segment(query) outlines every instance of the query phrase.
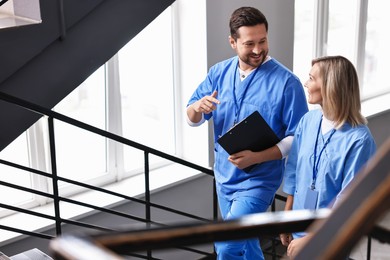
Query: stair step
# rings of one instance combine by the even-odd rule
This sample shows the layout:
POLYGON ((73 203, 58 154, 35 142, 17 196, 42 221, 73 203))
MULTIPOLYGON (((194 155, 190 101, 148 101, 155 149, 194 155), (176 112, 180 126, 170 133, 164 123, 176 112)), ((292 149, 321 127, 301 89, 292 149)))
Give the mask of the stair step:
POLYGON ((10 258, 6 255, 4 253, 0 252, 0 260, 10 260, 10 258))
MULTIPOLYGON (((4 260, 8 259, 13 260, 53 260, 53 258, 52 258, 43 252, 36 248, 29 250, 13 256, 9 258, 4 258, 4 260)), ((0 260, 3 260, 1 257, 0 260)))

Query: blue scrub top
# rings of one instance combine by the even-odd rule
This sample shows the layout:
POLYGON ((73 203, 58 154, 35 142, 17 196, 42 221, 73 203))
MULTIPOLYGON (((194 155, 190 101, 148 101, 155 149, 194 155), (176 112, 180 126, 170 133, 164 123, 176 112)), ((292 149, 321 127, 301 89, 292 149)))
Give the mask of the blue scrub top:
MULTIPOLYGON (((315 147, 318 129, 322 118, 322 110, 318 109, 309 112, 304 116, 299 124, 295 134, 291 150, 287 162, 283 190, 286 193, 294 196, 293 210, 304 209, 305 193, 310 186, 313 178, 314 149, 317 149, 318 171, 316 176, 315 189, 318 193, 316 208, 332 207, 335 202, 339 199, 340 194, 345 188, 359 172, 363 165, 372 157, 376 150, 376 145, 370 131, 366 125, 361 125, 354 127, 347 123, 337 130, 334 133, 319 159, 320 151, 331 133, 331 131, 322 135, 321 130, 319 134, 317 147, 315 147)), ((301 233, 296 236, 304 235, 301 233)))
POLYGON ((258 165, 249 173, 240 170, 227 160, 229 154, 215 141, 233 126, 235 121, 238 122, 257 110, 263 117, 280 139, 293 134, 300 119, 308 110, 306 99, 302 85, 297 77, 283 65, 274 59, 269 60, 254 71, 243 81, 239 80, 238 63, 237 56, 214 65, 210 70, 206 78, 198 87, 193 94, 188 103, 190 105, 206 95, 211 95, 214 90, 218 91, 217 99, 221 102, 213 112, 204 116, 208 121, 212 116, 214 125, 215 164, 214 169, 218 195, 231 199, 241 195, 262 198, 266 203, 271 203, 275 193, 281 184, 284 167, 284 160, 269 161, 258 165))

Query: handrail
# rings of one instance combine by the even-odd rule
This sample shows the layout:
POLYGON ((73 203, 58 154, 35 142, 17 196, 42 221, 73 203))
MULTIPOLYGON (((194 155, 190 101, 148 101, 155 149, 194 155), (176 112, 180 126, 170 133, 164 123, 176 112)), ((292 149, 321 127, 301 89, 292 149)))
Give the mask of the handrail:
POLYGON ((300 211, 286 211, 259 213, 245 216, 234 220, 220 221, 216 221, 212 223, 190 223, 162 228, 155 228, 139 230, 129 230, 118 232, 102 232, 98 234, 67 234, 53 239, 50 243, 50 247, 56 259, 88 259, 87 254, 93 254, 95 260, 112 259, 124 259, 119 255, 151 249, 162 249, 174 246, 179 246, 201 244, 210 242, 257 237, 259 234, 275 236, 283 232, 292 232, 303 231, 314 221, 324 220, 330 213, 330 209, 322 209, 317 211, 302 210, 300 211), (88 251, 79 250, 81 248, 88 248, 88 251))
MULTIPOLYGON (((151 207, 156 208, 201 221, 210 222, 211 220, 161 205, 150 202, 149 173, 149 154, 155 155, 181 165, 186 166, 210 176, 214 176, 213 170, 199 165, 141 144, 122 137, 61 114, 41 106, 0 91, 0 99, 36 113, 48 117, 49 137, 49 142, 51 161, 51 174, 0 159, 0 163, 26 171, 47 177, 52 179, 53 195, 6 182, 1 182, 3 185, 53 199, 54 212, 54 216, 50 216, 19 208, 8 205, 0 205, 11 210, 48 219, 54 220, 55 224, 56 236, 62 235, 62 225, 63 223, 100 230, 111 230, 107 228, 62 218, 60 212, 60 202, 66 202, 104 212, 135 220, 149 225, 160 226, 165 226, 166 224, 156 222, 151 219, 151 207), (144 200, 139 199, 111 191, 106 189, 64 178, 57 175, 55 149, 54 127, 53 120, 55 119, 70 124, 74 126, 134 148, 144 151, 144 171, 145 185, 144 200), (65 182, 92 190, 112 195, 122 199, 144 204, 145 208, 145 218, 136 217, 132 215, 93 205, 73 200, 60 196, 58 190, 58 184, 59 180, 65 182)), ((2 229, 43 238, 51 239, 52 236, 36 232, 28 231, 11 227, 7 227, 2 229)), ((218 218, 216 198, 215 185, 214 183, 213 198, 213 220, 218 218)), ((209 255, 211 253, 202 252, 195 249, 182 247, 181 249, 205 255, 209 255)), ((151 252, 148 252, 147 258, 152 259, 151 252)))
MULTIPOLYGON (((380 219, 390 208, 390 137, 340 196, 342 200, 332 209, 325 208, 314 211, 307 210, 285 211, 253 214, 233 220, 208 223, 179 225, 168 227, 137 230, 126 230, 119 232, 102 232, 98 234, 85 234, 80 235, 70 234, 53 239, 50 244, 50 248, 57 259, 82 259, 86 257, 77 249, 79 241, 88 247, 91 252, 99 252, 111 257, 106 259, 123 259, 120 255, 143 250, 158 249, 181 245, 190 245, 215 241, 221 241, 248 238, 267 235, 274 235, 307 230, 311 234, 310 238, 294 258, 295 260, 314 259, 326 260, 331 259, 346 259, 356 243, 365 235, 375 232, 389 240, 390 230, 374 227, 380 219)), ((97 254, 95 259, 104 259, 97 254)))

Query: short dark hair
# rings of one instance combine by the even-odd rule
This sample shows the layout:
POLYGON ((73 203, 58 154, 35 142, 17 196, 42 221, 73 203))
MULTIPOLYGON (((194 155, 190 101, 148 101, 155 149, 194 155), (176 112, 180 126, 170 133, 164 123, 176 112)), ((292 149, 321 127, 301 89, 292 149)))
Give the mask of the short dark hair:
POLYGON ((251 7, 240 7, 233 12, 231 16, 229 24, 230 28, 230 34, 233 39, 236 40, 239 38, 238 31, 239 28, 243 26, 254 26, 260 24, 264 24, 266 28, 267 33, 268 31, 268 23, 266 18, 262 12, 255 8, 251 7))

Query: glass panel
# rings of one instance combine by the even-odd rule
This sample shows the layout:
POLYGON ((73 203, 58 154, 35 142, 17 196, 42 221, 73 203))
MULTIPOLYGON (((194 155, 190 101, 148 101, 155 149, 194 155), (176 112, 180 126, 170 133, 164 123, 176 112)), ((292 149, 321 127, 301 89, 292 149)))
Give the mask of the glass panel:
POLYGON ((337 0, 329 0, 329 19, 327 51, 327 55, 341 55, 349 59, 353 62, 355 61, 356 46, 357 10, 357 1, 353 0, 345 0, 341 1, 337 0))
POLYGON ((96 135, 84 130, 72 126, 56 120, 55 125, 57 169, 58 175, 67 178, 80 181, 84 180, 93 179, 106 173, 106 168, 105 139, 99 135, 96 135))
POLYGON ((295 0, 295 17, 294 40, 294 72, 301 80, 302 84, 307 80, 308 76, 311 66, 311 61, 313 57, 313 41, 314 37, 313 33, 314 19, 314 1, 310 0, 295 0))
POLYGON ((388 69, 388 62, 390 59, 390 37, 388 25, 390 24, 390 16, 386 5, 387 1, 371 0, 368 3, 368 12, 366 32, 367 33, 365 51, 364 81, 362 95, 363 97, 367 97, 382 93, 385 91, 390 91, 390 84, 387 79, 388 69))
MULTIPOLYGON (((148 26, 119 51, 120 84, 122 100, 123 136, 129 139, 148 146, 173 154, 175 150, 174 127, 174 107, 172 57, 171 8, 168 8, 148 26)), ((134 154, 134 149, 124 149, 125 159, 125 171, 143 167, 143 159, 140 159, 138 154, 134 154)))
MULTIPOLYGON (((24 132, 8 146, 0 152, 0 158, 4 160, 25 166, 29 167, 29 161, 27 145, 27 141, 26 132, 24 132)), ((31 188, 31 173, 21 170, 0 163, 0 180, 6 182, 21 186, 31 188)), ((24 202, 31 201, 33 197, 31 193, 21 191, 1 185, 0 186, 0 203, 2 203, 11 205, 20 204, 24 202)))
MULTIPOLYGON (((294 72, 299 78, 303 86, 308 77, 311 66, 311 60, 313 59, 314 43, 313 38, 314 40, 314 27, 315 23, 314 18, 315 8, 315 3, 311 0, 295 0, 295 17, 294 40, 294 72)), ((310 109, 317 107, 314 105, 309 105, 310 109)), ((308 89, 304 88, 305 93, 307 96, 307 90, 308 89)))
MULTIPOLYGON (((106 173, 106 139, 98 135, 94 134, 55 119, 54 125, 55 129, 57 167, 58 176, 79 180, 86 180, 106 173)), ((101 129, 105 129, 105 83, 104 66, 102 66, 56 106, 54 110, 63 114, 101 129)))

